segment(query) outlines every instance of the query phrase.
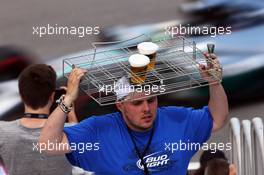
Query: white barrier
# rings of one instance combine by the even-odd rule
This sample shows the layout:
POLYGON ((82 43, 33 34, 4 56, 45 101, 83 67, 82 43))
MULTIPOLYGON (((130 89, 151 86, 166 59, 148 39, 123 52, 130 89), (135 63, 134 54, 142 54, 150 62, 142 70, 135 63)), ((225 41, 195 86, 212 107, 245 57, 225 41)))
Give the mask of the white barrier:
POLYGON ((243 120, 241 130, 242 130, 241 135, 241 143, 242 150, 241 148, 242 154, 242 170, 241 174, 244 175, 253 175, 253 164, 252 147, 251 129, 251 124, 250 120, 243 120))
POLYGON ((231 162, 235 164, 238 168, 238 175, 264 175, 264 143, 263 122, 261 118, 257 117, 251 120, 253 121, 247 120, 243 120, 240 126, 240 122, 238 118, 232 118, 230 121, 230 139, 232 143, 233 148, 231 154, 231 162))
POLYGON ((238 118, 232 118, 230 121, 230 138, 233 148, 231 154, 231 162, 235 164, 238 169, 238 175, 240 175, 242 171, 242 164, 241 149, 241 145, 240 122, 238 118))
POLYGON ((263 122, 261 118, 257 117, 253 119, 252 120, 252 131, 253 153, 253 166, 254 174, 252 175, 259 175, 264 173, 264 139, 263 126, 263 122))

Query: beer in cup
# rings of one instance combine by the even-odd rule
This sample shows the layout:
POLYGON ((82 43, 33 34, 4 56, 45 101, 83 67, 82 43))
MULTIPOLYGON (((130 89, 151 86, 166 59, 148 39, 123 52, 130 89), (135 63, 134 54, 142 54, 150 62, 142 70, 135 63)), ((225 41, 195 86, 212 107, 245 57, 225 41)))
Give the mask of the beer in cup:
POLYGON ((134 54, 129 57, 129 61, 131 68, 132 75, 131 76, 131 83, 138 84, 140 84, 144 82, 146 78, 147 69, 149 62, 150 64, 150 60, 147 56, 140 54, 134 54))
POLYGON ((143 42, 137 45, 137 46, 139 53, 144 55, 148 56, 150 60, 150 64, 148 66, 148 70, 153 70, 155 67, 156 57, 157 51, 159 47, 157 44, 150 42, 143 42))

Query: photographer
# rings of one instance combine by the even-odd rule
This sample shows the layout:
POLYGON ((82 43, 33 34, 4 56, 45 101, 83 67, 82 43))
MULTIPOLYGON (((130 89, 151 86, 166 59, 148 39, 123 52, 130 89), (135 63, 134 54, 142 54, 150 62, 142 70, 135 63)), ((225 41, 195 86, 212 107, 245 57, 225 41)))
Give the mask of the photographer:
MULTIPOLYGON (((49 116, 51 107, 54 101, 54 97, 56 85, 56 74, 53 68, 44 64, 34 64, 23 70, 19 77, 18 83, 19 93, 24 104, 24 115, 18 120, 8 122, 0 121, 0 155, 2 155, 5 161, 6 168, 11 175, 29 175, 33 174, 58 175, 67 175, 71 174, 72 168, 65 158, 64 156, 52 156, 39 152, 38 139, 41 129, 46 122, 49 116)), ((77 121, 74 110, 69 115, 69 120, 70 122, 72 117, 74 121, 77 121)))

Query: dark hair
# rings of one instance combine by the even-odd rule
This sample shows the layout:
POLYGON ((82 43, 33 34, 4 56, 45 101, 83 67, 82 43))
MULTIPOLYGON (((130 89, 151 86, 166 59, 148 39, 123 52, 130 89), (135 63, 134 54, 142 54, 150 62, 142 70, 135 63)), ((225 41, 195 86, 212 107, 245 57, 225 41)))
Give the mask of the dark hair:
POLYGON ((208 162, 214 159, 223 159, 227 161, 227 159, 224 153, 225 152, 223 152, 219 150, 215 150, 213 153, 213 150, 207 150, 203 152, 200 158, 200 167, 199 169, 195 171, 194 175, 204 175, 205 167, 206 167, 208 162))
POLYGON ((212 152, 212 150, 206 150, 208 151, 204 151, 201 156, 200 159, 200 163, 202 167, 205 167, 206 165, 210 160, 220 158, 218 159, 223 159, 227 161, 227 159, 224 153, 225 152, 223 152, 219 150, 215 150, 215 152, 212 152))
POLYGON ((43 64, 35 64, 30 66, 23 70, 19 77, 19 83, 18 83, 20 95, 24 103, 34 109, 38 109, 38 108, 46 106, 50 97, 55 90, 56 86, 56 74, 53 68, 50 66, 43 64))
POLYGON ((229 175, 229 166, 228 162, 224 159, 214 159, 210 161, 209 161, 207 165, 206 170, 205 170, 207 174, 205 175, 229 175))

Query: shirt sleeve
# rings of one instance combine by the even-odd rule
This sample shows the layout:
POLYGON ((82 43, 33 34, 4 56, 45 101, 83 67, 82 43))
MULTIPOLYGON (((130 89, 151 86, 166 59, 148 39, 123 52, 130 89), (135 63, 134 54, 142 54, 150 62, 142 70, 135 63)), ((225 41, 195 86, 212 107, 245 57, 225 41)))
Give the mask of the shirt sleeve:
POLYGON ((213 126, 213 120, 210 112, 207 105, 201 109, 190 109, 188 118, 190 131, 191 129, 194 134, 193 135, 193 140, 191 140, 195 143, 199 143, 201 144, 205 142, 210 138, 213 126))
POLYGON ((66 156, 70 163, 75 166, 80 166, 81 162, 84 157, 91 152, 90 147, 90 145, 92 145, 96 142, 97 138, 97 134, 96 130, 95 121, 94 117, 91 117, 73 126, 65 126, 64 128, 64 132, 66 135, 71 149, 71 153, 66 154, 66 156))
POLYGON ((174 123, 179 133, 179 130, 184 133, 185 140, 190 142, 202 144, 208 140, 211 134, 213 123, 212 117, 208 108, 208 106, 206 106, 200 109, 189 108, 173 106, 169 106, 169 107, 162 108, 170 119, 171 123, 174 123))

